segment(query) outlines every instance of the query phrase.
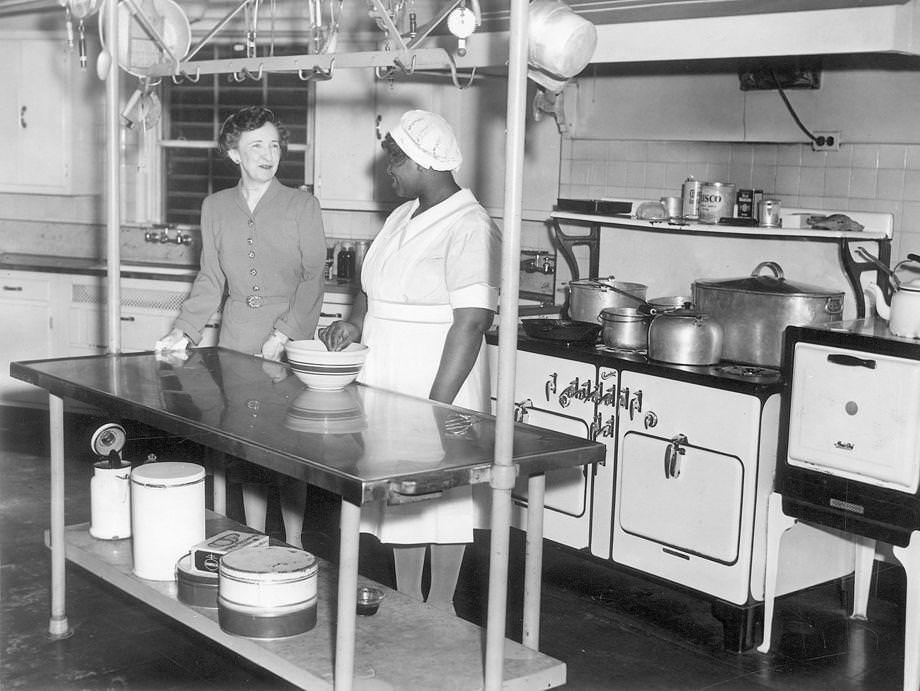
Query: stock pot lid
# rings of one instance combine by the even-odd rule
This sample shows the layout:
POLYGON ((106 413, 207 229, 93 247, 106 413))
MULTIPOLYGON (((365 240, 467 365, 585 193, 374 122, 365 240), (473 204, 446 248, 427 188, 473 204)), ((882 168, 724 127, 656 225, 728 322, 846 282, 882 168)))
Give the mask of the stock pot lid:
POLYGON ((838 297, 842 295, 842 291, 790 281, 785 278, 779 265, 773 262, 765 262, 758 265, 750 276, 726 279, 695 279, 694 287, 700 287, 711 290, 790 296, 825 297, 838 297), (773 276, 759 275, 759 271, 766 266, 774 272, 773 276))

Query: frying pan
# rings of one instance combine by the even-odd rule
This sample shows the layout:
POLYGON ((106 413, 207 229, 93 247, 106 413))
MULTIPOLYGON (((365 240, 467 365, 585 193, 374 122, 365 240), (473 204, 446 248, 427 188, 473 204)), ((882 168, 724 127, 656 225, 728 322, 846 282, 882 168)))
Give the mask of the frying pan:
POLYGON ((535 319, 522 319, 521 323, 525 332, 529 337, 544 340, 571 342, 582 342, 595 341, 602 327, 600 323, 555 319, 535 319))

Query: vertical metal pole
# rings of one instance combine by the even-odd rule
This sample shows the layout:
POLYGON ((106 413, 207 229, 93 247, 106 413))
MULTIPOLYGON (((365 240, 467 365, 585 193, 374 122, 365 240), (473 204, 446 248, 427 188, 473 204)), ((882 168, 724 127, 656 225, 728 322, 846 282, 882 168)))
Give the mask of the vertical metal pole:
POLYGON ((491 544, 484 687, 488 691, 500 689, 502 685, 510 532, 511 505, 513 442, 514 431, 513 402, 517 341, 520 243, 526 87, 528 0, 511 0, 507 109, 506 114, 506 164, 502 254, 502 274, 499 331, 498 386, 495 455, 492 480, 491 544))
POLYGON ((522 641, 524 646, 534 650, 539 650, 542 572, 544 500, 545 494, 545 474, 540 474, 528 478, 528 503, 524 590, 522 641))
POLYGON ((357 585, 359 545, 360 507, 342 498, 340 513, 340 543, 338 584, 334 684, 335 691, 351 691, 353 684, 356 627, 357 585))
POLYGON ((65 499, 64 486, 63 417, 63 399, 49 393, 50 429, 50 470, 51 476, 50 491, 51 591, 51 615, 49 623, 49 634, 52 639, 66 638, 71 635, 66 615, 65 586, 64 503, 65 499))
POLYGON ((107 304, 106 314, 108 352, 113 353, 120 352, 120 220, 120 133, 119 126, 120 94, 117 62, 118 46, 118 0, 106 0, 105 21, 106 48, 112 55, 106 81, 105 125, 106 147, 106 211, 107 304))

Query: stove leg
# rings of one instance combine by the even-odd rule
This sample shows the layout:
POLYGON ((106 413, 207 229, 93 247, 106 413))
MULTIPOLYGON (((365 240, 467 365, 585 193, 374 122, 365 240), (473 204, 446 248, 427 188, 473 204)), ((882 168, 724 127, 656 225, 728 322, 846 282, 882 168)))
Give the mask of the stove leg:
POLYGON ((917 691, 920 687, 920 532, 916 531, 911 534, 909 545, 905 548, 896 546, 892 549, 896 557, 903 565, 906 575, 906 602, 905 625, 904 677, 903 686, 904 691, 917 691))
POLYGON ((867 621, 867 607, 875 555, 876 541, 868 538, 853 536, 856 547, 855 553, 853 609, 851 619, 867 621))
POLYGON ((766 653, 770 651, 780 549, 783 535, 795 525, 796 521, 782 513, 782 496, 774 491, 768 499, 768 514, 766 536, 766 550, 763 639, 758 648, 759 652, 766 653))

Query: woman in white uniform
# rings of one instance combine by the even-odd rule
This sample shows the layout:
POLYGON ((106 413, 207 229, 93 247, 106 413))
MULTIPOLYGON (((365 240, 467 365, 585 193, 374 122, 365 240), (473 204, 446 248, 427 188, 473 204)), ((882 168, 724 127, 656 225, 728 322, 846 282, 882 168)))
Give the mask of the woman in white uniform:
MULTIPOLYGON (((492 322, 498 299, 501 234, 470 191, 457 186, 453 173, 463 160, 453 131, 442 117, 426 111, 413 110, 404 114, 382 143, 388 157, 388 170, 398 196, 411 199, 392 212, 366 254, 362 267, 362 286, 349 321, 337 321, 319 334, 329 348, 336 351, 359 339, 369 346, 368 358, 359 378, 362 383, 481 411, 489 412, 489 382, 484 335, 492 322)), ((394 544, 397 590, 424 601, 421 589, 422 572, 427 546, 431 548, 431 585, 426 601, 436 607, 452 611, 452 600, 466 544, 472 542, 476 511, 469 486, 447 490, 439 500, 395 506, 370 504, 362 511, 362 531, 375 534, 381 542, 394 544)))

